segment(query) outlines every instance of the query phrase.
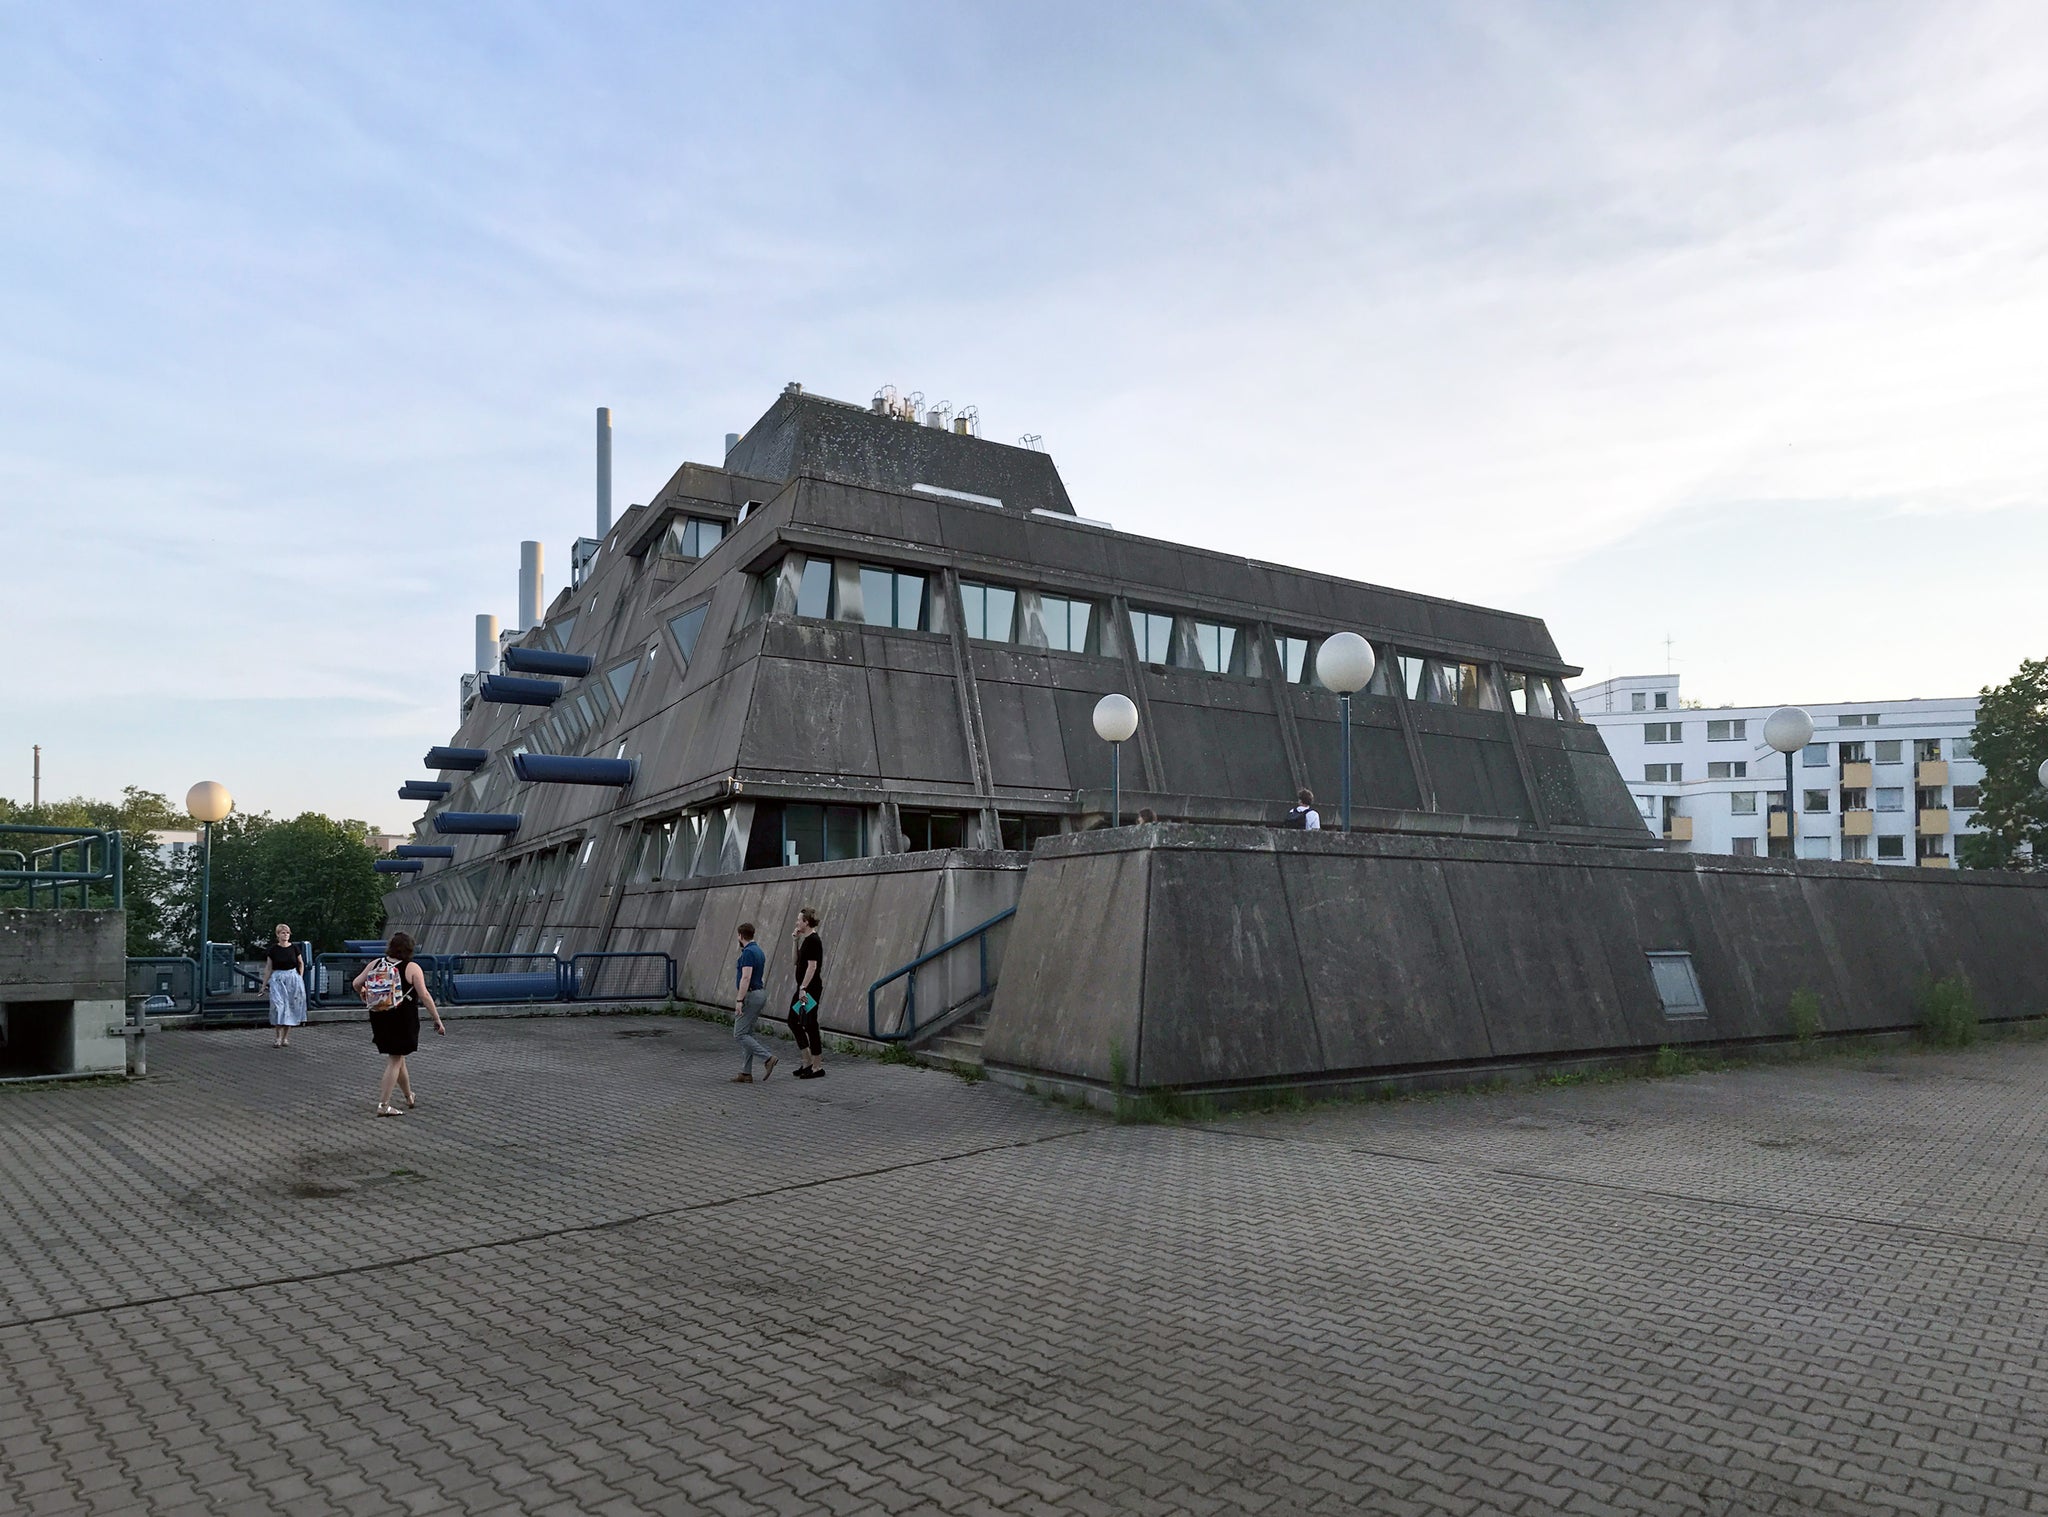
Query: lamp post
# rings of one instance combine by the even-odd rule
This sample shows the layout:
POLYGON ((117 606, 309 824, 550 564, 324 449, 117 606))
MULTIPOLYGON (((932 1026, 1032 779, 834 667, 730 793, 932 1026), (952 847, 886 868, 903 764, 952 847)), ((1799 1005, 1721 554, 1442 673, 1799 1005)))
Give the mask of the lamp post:
POLYGON ((1814 735, 1814 724, 1809 714, 1800 708, 1785 707, 1774 711, 1764 724, 1764 735, 1767 745, 1784 754, 1786 775, 1785 808, 1787 827, 1787 857, 1796 857, 1796 825, 1794 821, 1794 789, 1793 754, 1807 745, 1814 735))
POLYGON ((1120 693, 1112 693, 1102 697, 1093 710, 1093 724, 1098 737, 1112 745, 1113 775, 1113 826, 1120 826, 1120 753, 1122 744, 1136 733, 1139 718, 1136 706, 1128 697, 1120 693))
POLYGON ((233 810, 233 800, 227 789, 217 782, 207 781, 195 785, 187 792, 186 807, 189 815, 202 823, 203 837, 202 868, 202 891, 199 914, 198 973, 195 991, 195 1011, 204 1011, 207 986, 207 943, 209 926, 211 829, 214 823, 225 818, 233 810))
POLYGON ((1352 694, 1369 684, 1376 668, 1376 659, 1370 643, 1354 632, 1340 632, 1324 640, 1316 652, 1315 668, 1318 681, 1339 695, 1342 710, 1341 759, 1341 816, 1343 830, 1350 831, 1352 806, 1351 753, 1349 733, 1352 694))

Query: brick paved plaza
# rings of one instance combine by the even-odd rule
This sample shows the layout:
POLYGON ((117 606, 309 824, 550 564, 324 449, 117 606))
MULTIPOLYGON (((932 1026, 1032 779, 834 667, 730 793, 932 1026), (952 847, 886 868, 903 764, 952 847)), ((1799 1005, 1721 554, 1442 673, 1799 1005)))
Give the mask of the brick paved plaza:
POLYGON ((2048 1345, 2039 1306, 2048 1253, 2048 1044, 1844 1058, 1803 1066, 1133 1128, 923 1069, 838 1059, 828 1080, 734 1087, 725 1031, 688 1020, 457 1021, 418 1057, 419 1112, 373 1120, 375 1061, 362 1026, 315 1026, 277 1053, 264 1030, 160 1036, 143 1084, 0 1089, 0 1510, 11 1512, 1548 1512, 1996 1512, 2048 1510, 2048 1345))

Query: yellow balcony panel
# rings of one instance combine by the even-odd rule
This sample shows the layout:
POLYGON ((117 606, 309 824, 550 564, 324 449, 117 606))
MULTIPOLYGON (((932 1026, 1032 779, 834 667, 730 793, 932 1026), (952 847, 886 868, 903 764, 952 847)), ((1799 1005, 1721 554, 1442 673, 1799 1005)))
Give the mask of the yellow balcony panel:
POLYGON ((1948 869, 1953 867, 1952 859, 1945 855, 1927 855, 1919 858, 1917 862, 1920 867, 1948 869))
POLYGON ((1772 838, 1785 838, 1788 834, 1785 814, 1781 812, 1773 812, 1769 818, 1768 835, 1772 838))
POLYGON ((1949 783, 1948 764, 1946 760, 1922 760, 1916 764, 1916 786, 1922 788, 1942 787, 1949 783))
POLYGON ((1674 816, 1665 821, 1664 837, 1669 841, 1690 842, 1693 838, 1693 819, 1686 816, 1674 816))
POLYGON ((1867 789, 1873 785, 1873 765, 1868 762, 1845 762, 1841 767, 1840 785, 1844 788, 1852 789, 1861 788, 1867 789))
POLYGON ((1874 831, 1874 813, 1868 809, 1849 809, 1842 813, 1842 835, 1846 837, 1871 836, 1874 831))
POLYGON ((1950 812, 1945 808, 1939 809, 1923 809, 1918 812, 1918 830, 1921 835, 1947 835, 1950 830, 1950 812))

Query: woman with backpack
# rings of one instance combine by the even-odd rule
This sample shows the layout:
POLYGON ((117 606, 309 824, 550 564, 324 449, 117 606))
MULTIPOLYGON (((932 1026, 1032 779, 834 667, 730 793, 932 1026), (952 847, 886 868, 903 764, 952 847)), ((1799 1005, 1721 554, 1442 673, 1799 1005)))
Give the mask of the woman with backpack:
POLYGON ((421 1004, 433 1016, 438 1034, 445 1036, 446 1028, 426 984, 424 972, 414 960, 415 945, 411 935, 401 931, 390 938, 385 955, 368 964, 352 984, 369 1009, 373 1042, 388 1059, 380 1087, 377 1116, 398 1116, 417 1105, 405 1058, 418 1050, 421 1004), (392 1105, 394 1087, 405 1096, 405 1108, 392 1105))

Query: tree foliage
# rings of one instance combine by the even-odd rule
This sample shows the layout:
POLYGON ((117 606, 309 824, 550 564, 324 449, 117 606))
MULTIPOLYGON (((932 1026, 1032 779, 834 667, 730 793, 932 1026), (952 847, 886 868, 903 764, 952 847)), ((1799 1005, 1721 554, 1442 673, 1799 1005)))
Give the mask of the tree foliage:
POLYGON ((366 823, 307 812, 283 822, 262 814, 235 814, 214 827, 208 934, 216 941, 234 942, 241 956, 251 956, 271 940, 276 923, 289 923, 295 940, 311 941, 319 951, 338 951, 344 939, 376 936, 381 932, 383 886, 372 866, 377 855, 366 823))
POLYGON ((2036 771, 2048 752, 2048 659, 2029 659, 2006 683, 1981 690, 1972 742, 1974 759, 1986 770, 1974 819, 1983 832, 1959 838, 1958 853, 1964 868, 2040 869, 2048 866, 2048 792, 2044 792, 2036 771))

